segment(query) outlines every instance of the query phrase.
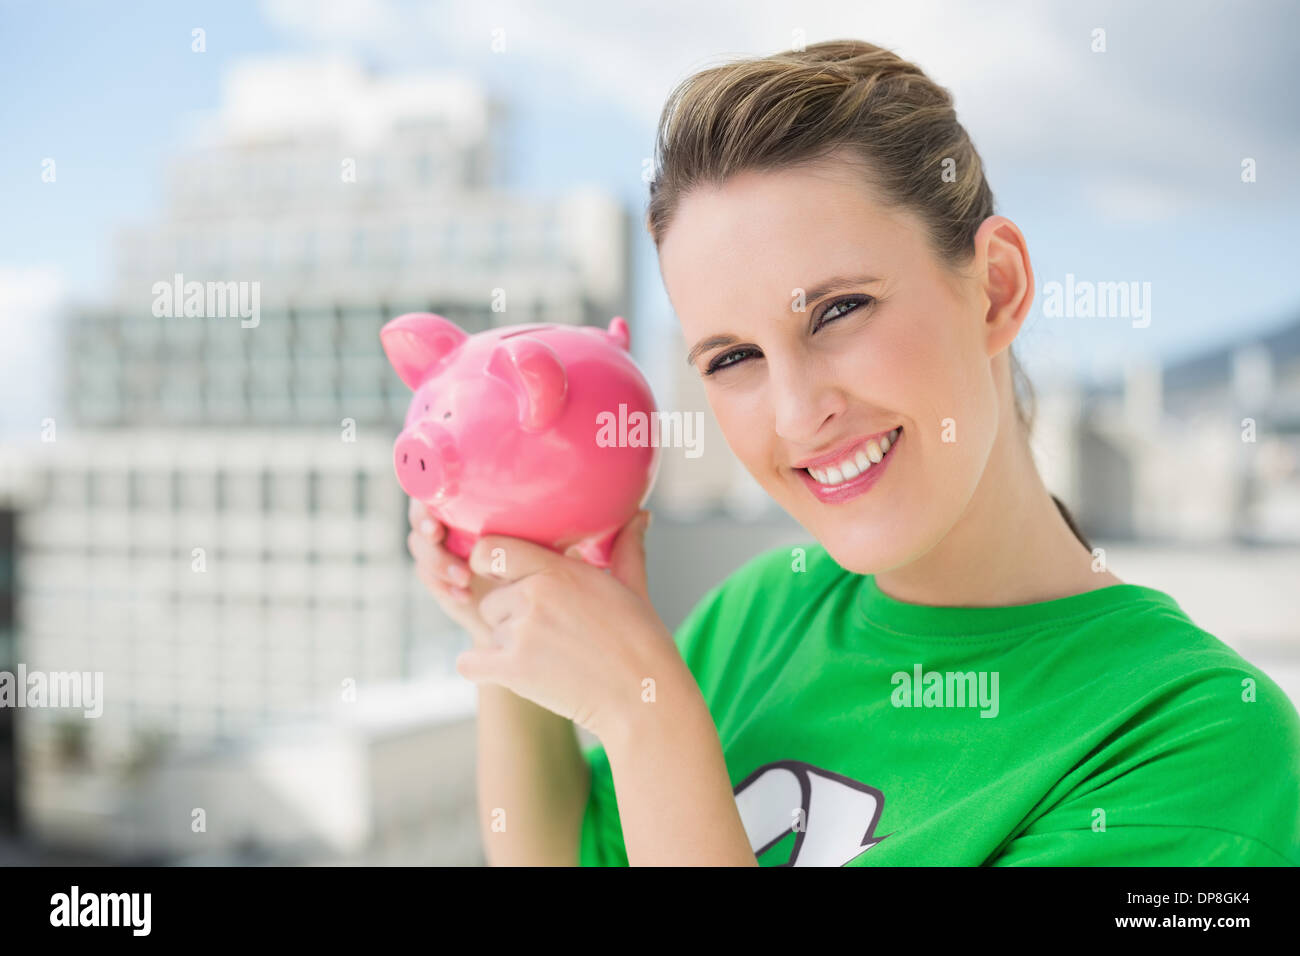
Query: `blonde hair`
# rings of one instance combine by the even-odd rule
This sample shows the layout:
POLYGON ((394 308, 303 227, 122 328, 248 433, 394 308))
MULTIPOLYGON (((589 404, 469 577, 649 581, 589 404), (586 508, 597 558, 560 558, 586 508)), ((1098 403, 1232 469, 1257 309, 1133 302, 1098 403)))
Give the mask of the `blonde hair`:
MULTIPOLYGON (((865 183, 883 203, 914 212, 926 226, 929 241, 939 260, 955 273, 972 259, 977 228, 994 213, 994 200, 977 150, 956 115, 951 94, 914 64, 879 46, 856 40, 832 40, 763 57, 742 59, 697 72, 673 89, 661 114, 655 142, 655 178, 651 183, 645 224, 658 249, 682 198, 699 185, 720 185, 739 171, 780 169, 813 163, 838 150, 860 163, 865 183)), ((1026 436, 1033 426, 1034 391, 1013 351, 1007 350, 1016 414, 1026 436)), ((1072 530, 1087 545, 1064 504, 1054 499, 1072 530)))

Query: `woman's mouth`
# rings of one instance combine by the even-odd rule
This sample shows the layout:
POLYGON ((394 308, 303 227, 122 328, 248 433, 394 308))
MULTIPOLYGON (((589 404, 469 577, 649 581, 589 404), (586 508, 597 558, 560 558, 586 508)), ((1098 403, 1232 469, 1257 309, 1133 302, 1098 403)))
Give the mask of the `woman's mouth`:
POLYGON ((890 463, 901 440, 903 430, 900 426, 882 435, 863 440, 831 461, 794 469, 815 496, 826 503, 836 503, 850 499, 869 490, 882 475, 886 467, 890 463))

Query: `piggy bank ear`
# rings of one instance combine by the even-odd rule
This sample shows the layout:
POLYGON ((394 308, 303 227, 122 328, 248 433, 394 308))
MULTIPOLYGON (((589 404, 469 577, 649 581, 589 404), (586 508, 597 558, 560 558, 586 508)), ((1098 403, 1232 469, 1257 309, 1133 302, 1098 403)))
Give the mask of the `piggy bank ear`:
POLYGON ((520 425, 526 432, 543 430, 555 420, 563 406, 567 392, 567 376, 563 365, 554 351, 538 339, 525 336, 517 336, 503 340, 494 350, 488 362, 487 372, 505 382, 515 394, 518 404, 520 425))
POLYGON ((625 320, 620 316, 616 316, 611 320, 606 333, 611 343, 624 350, 629 350, 630 338, 629 330, 625 320))
POLYGON ((469 337, 466 333, 447 319, 431 313, 409 313, 394 319, 384 325, 380 332, 381 344, 391 364, 403 382, 414 390, 422 383, 432 368, 469 337))

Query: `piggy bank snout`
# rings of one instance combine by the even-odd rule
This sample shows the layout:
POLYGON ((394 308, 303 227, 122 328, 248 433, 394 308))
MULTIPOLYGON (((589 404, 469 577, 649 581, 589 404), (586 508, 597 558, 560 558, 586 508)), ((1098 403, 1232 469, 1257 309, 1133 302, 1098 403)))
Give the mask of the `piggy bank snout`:
POLYGON ((432 422, 420 422, 405 430, 399 435, 394 447, 394 464, 400 486, 413 498, 424 500, 452 495, 456 490, 456 481, 460 468, 460 457, 454 438, 446 428, 432 422))

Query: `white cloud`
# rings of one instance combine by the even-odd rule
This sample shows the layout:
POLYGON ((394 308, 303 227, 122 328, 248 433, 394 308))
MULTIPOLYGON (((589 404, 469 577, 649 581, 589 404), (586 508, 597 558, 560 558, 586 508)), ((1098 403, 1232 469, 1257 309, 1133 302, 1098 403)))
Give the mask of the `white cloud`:
POLYGON ((1257 76, 1239 77, 1255 99, 1229 96, 1192 41, 1217 29, 1240 29, 1248 43, 1223 41, 1224 54, 1251 61, 1239 47, 1264 41, 1290 14, 1267 6, 1247 9, 1251 16, 1195 16, 1179 6, 1132 8, 1102 4, 1084 10, 1028 2, 989 4, 752 0, 746 2, 549 0, 544 4, 513 0, 438 5, 392 0, 263 0, 268 21, 320 48, 341 49, 396 67, 443 65, 513 89, 529 87, 602 96, 619 105, 651 131, 669 90, 693 71, 733 56, 763 54, 790 47, 797 28, 808 42, 854 36, 897 50, 954 92, 958 112, 993 172, 1030 168, 1096 175, 1090 195, 1121 220, 1168 216, 1179 205, 1201 201, 1207 181, 1230 189, 1230 168, 1209 143, 1247 155, 1265 154, 1279 170, 1300 154, 1300 135, 1292 124, 1278 123, 1263 103, 1243 110, 1278 86, 1266 74, 1286 61, 1256 63, 1257 76), (1091 52, 1092 30, 1098 24, 1107 28, 1107 53, 1091 52), (489 52, 494 28, 505 30, 506 53, 489 52))
POLYGON ((1088 179, 1085 185, 1086 200, 1101 217, 1110 222, 1130 224, 1150 223, 1167 220, 1182 212, 1186 205, 1183 195, 1168 184, 1134 176, 1126 177, 1107 175, 1088 179))

